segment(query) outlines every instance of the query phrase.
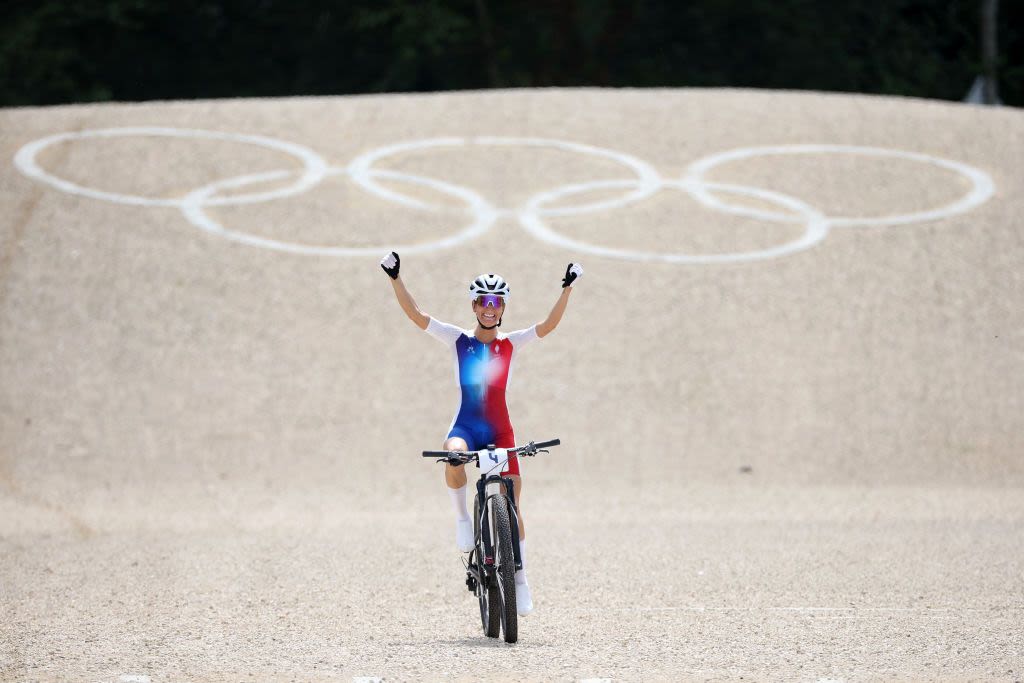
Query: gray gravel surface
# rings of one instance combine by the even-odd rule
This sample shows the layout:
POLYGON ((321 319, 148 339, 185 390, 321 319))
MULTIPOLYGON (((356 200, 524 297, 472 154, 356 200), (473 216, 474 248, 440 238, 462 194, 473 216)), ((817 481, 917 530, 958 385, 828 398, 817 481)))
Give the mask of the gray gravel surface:
MULTIPOLYGON (((901 99, 744 91, 523 91, 490 93, 82 106, 0 110, 0 292, 0 681, 76 681, 555 680, 1024 681, 1024 232, 1024 115, 1017 111, 901 99), (266 136, 306 145, 340 167, 368 150, 410 139, 482 135, 552 138, 628 152, 670 177, 701 156, 747 145, 825 143, 897 149, 970 163, 993 178, 995 195, 969 212, 910 225, 836 230, 806 251, 756 263, 690 266, 586 255, 532 238, 504 213, 489 232, 453 249, 403 256, 403 276, 424 310, 440 319, 470 325, 464 282, 483 269, 500 271, 514 286, 505 324, 514 330, 544 317, 568 260, 587 267, 559 331, 523 352, 508 397, 519 438, 562 437, 563 447, 524 465, 530 580, 538 610, 520 623, 520 642, 511 646, 482 637, 474 598, 465 590, 440 468, 417 454, 439 446, 457 398, 446 353, 402 317, 375 256, 301 256, 228 241, 195 228, 175 208, 126 205, 65 193, 21 174, 10 161, 24 144, 53 133, 119 126, 169 126, 266 136)), ((110 191, 173 199, 216 179, 299 167, 287 154, 237 142, 141 137, 63 142, 39 154, 39 165, 72 181, 110 191)), ((970 188, 962 177, 929 164, 822 154, 728 163, 713 178, 792 195, 831 215, 892 216, 948 204, 970 188)), ((270 238, 334 245, 408 244, 449 234, 465 214, 399 207, 354 188, 342 173, 297 196, 250 205, 209 207, 221 224, 270 238)), ((550 219, 565 234, 610 247, 715 253, 764 247, 791 238, 793 226, 712 211, 680 193, 665 193, 615 209, 550 219)), ((379 167, 472 187, 501 208, 563 183, 620 178, 618 165, 549 147, 480 148, 417 151, 382 160, 379 167)), ((428 187, 392 186, 438 203, 453 200, 428 187)))

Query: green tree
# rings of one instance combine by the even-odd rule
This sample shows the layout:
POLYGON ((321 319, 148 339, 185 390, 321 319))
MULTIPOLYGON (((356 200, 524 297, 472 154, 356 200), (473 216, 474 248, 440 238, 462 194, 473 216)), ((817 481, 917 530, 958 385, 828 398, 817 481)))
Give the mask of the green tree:
MULTIPOLYGON (((979 42, 980 0, 848 0, 825 3, 807 0, 476 0, 88 0, 79 2, 15 0, 4 5, 0 32, 0 105, 52 104, 61 102, 449 90, 494 87, 583 86, 718 86, 808 89, 907 95, 960 100, 982 67, 979 42)), ((999 90, 1006 104, 1024 105, 1024 2, 1002 2, 999 17, 999 90)))

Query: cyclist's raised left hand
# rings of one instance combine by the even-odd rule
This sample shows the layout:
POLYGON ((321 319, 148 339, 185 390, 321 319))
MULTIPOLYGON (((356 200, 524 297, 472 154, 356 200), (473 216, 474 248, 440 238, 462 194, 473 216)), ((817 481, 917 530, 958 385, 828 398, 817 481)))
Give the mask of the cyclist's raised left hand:
POLYGON ((382 258, 380 264, 382 269, 393 279, 397 279, 399 274, 400 266, 400 258, 396 252, 392 251, 391 253, 382 258))

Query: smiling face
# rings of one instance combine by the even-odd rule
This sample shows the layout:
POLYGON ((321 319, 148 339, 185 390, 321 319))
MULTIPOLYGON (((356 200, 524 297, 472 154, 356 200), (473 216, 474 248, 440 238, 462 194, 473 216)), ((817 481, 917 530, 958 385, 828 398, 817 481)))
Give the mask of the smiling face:
POLYGON ((472 302, 473 311, 481 327, 488 329, 494 327, 499 323, 505 309, 504 299, 496 296, 480 296, 472 302))

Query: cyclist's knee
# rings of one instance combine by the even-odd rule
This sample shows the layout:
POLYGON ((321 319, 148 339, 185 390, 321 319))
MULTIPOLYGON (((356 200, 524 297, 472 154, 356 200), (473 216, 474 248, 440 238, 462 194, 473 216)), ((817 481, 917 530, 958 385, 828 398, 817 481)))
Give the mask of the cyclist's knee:
MULTIPOLYGON (((467 483, 467 478, 464 465, 453 465, 446 462, 444 477, 446 484, 451 488, 460 488, 467 483)), ((444 443, 444 450, 451 451, 469 451, 468 446, 465 440, 459 437, 450 437, 444 443)))
POLYGON ((444 443, 443 450, 454 451, 467 451, 469 450, 467 442, 463 438, 454 436, 447 439, 444 443))
MULTIPOLYGON (((446 467, 446 478, 450 484, 461 482, 465 479, 464 471, 465 465, 453 465, 447 462, 446 467)), ((444 442, 443 449, 449 451, 469 451, 468 446, 465 440, 459 437, 451 437, 444 442)))

